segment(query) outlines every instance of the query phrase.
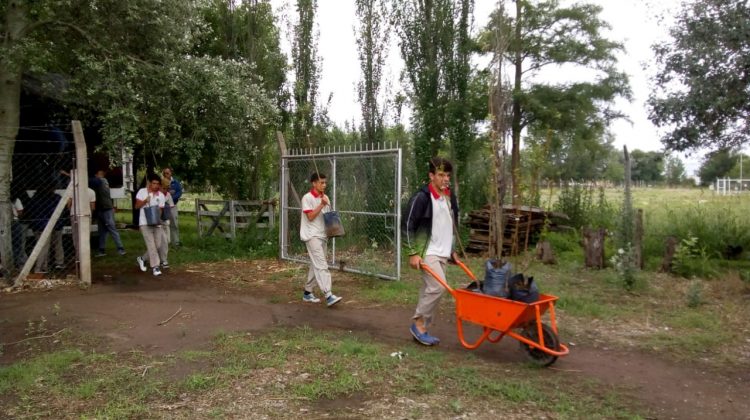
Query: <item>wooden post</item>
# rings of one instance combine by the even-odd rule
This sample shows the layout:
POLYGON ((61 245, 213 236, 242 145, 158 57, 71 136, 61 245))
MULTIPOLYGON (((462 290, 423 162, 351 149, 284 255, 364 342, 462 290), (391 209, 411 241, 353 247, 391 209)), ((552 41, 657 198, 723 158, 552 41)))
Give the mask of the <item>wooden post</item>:
POLYGON ((674 256, 679 242, 677 238, 673 236, 669 236, 666 240, 665 245, 665 253, 661 265, 660 272, 670 273, 672 272, 674 256))
POLYGON ((634 234, 633 241, 634 263, 635 267, 639 269, 639 270, 643 270, 644 266, 643 253, 643 238, 644 234, 643 219, 643 209, 637 209, 636 213, 634 234))
POLYGON ((197 226, 198 238, 202 238, 202 230, 200 212, 200 199, 196 197, 195 202, 196 226, 197 226))
POLYGON ((236 238, 236 207, 235 209, 236 201, 234 200, 230 200, 229 203, 230 209, 229 207, 230 217, 230 235, 232 239, 236 238))
POLYGON ((14 282, 14 287, 20 287, 25 280, 39 256, 41 252, 41 249, 46 242, 50 240, 51 234, 64 209, 67 205, 67 201, 71 197, 71 193, 73 188, 73 182, 69 182, 68 186, 44 229, 41 234, 34 247, 31 254, 24 265, 14 282))
POLYGON ((604 267, 604 243, 606 231, 604 228, 597 229, 586 227, 583 231, 583 239, 585 258, 585 268, 595 268, 600 269, 604 267))
POLYGON ((74 235, 78 235, 78 252, 79 270, 80 276, 79 280, 81 285, 87 288, 91 286, 92 277, 91 270, 90 233, 91 219, 90 204, 88 198, 88 176, 87 153, 86 145, 81 123, 77 120, 73 120, 72 125, 73 133, 76 149, 76 170, 75 175, 76 187, 76 214, 74 216, 77 222, 77 232, 73 232, 74 235))

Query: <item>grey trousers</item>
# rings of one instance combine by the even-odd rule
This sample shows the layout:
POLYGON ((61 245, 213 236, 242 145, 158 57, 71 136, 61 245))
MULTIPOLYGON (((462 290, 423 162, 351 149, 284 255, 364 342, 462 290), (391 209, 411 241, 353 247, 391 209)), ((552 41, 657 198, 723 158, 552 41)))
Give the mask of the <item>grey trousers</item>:
MULTIPOLYGON (((157 252, 160 260, 162 264, 168 262, 169 242, 169 225, 161 225, 161 227, 156 234, 161 236, 161 240, 157 248, 157 252)), ((142 256, 143 261, 151 261, 151 260, 148 248, 147 250, 142 256)))
POLYGON ((331 288, 332 284, 331 277, 328 267, 326 256, 327 242, 327 238, 313 238, 305 242, 310 260, 310 266, 308 272, 307 279, 304 288, 305 291, 312 292, 316 280, 319 288, 325 297, 331 293, 331 288))
MULTIPOLYGON (((422 273, 422 286, 419 293, 419 298, 413 319, 423 318, 425 328, 432 322, 434 315, 436 309, 445 290, 443 286, 428 273, 424 270, 422 273)), ((444 268, 447 262, 447 258, 430 255, 424 256, 423 263, 425 264, 445 281, 444 268)))
POLYGON ((179 245, 180 243, 179 231, 178 218, 178 208, 176 204, 171 210, 169 218, 170 225, 169 230, 169 236, 171 244, 179 245))
POLYGON ((161 246, 163 234, 162 231, 161 226, 153 226, 141 225, 140 229, 146 245, 149 263, 152 268, 160 266, 161 261, 159 255, 159 247, 161 246))

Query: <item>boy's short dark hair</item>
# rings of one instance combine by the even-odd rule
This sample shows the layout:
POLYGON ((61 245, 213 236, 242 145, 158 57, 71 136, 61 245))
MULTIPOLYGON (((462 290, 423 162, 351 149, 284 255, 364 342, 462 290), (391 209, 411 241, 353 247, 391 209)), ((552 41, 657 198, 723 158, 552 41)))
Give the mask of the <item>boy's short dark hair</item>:
POLYGON ((149 182, 158 181, 161 183, 161 177, 158 175, 153 173, 148 175, 148 180, 149 182))
POLYGON ((439 157, 432 157, 429 162, 429 172, 434 174, 439 170, 448 173, 452 173, 452 165, 450 161, 446 159, 439 157))
POLYGON ((313 172, 310 177, 310 182, 315 182, 319 180, 320 179, 327 179, 326 175, 322 173, 320 173, 316 171, 317 172, 313 172))

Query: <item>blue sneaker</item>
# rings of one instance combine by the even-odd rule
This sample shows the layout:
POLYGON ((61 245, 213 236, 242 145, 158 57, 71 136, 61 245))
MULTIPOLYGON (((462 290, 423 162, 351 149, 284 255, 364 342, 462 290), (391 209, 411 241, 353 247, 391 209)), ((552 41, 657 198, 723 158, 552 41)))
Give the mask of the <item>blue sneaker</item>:
POLYGON ((306 294, 303 293, 303 302, 310 303, 319 303, 321 300, 313 295, 312 293, 306 294))
POLYGON ((439 344, 440 340, 436 337, 430 335, 426 332, 424 333, 420 333, 417 328, 415 324, 411 324, 410 331, 416 341, 426 346, 431 346, 439 344))
POLYGON ((342 300, 342 297, 341 297, 331 294, 326 299, 326 304, 329 308, 330 307, 342 300))

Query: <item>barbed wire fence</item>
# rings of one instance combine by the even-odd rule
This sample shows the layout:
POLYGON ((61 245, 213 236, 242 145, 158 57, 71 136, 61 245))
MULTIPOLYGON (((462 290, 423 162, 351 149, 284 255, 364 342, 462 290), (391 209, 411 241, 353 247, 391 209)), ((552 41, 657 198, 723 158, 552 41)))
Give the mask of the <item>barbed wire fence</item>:
POLYGON ((12 164, 12 179, 10 191, 10 200, 13 211, 12 238, 13 261, 2 261, 3 268, 14 280, 15 286, 20 286, 28 279, 76 279, 90 285, 90 242, 79 240, 79 234, 89 238, 89 225, 84 229, 81 225, 90 224, 90 211, 88 207, 88 197, 80 198, 80 191, 86 191, 88 185, 85 144, 80 124, 75 121, 72 127, 77 133, 59 128, 23 128, 22 134, 40 132, 37 138, 20 138, 16 140, 12 164), (79 210, 83 202, 86 207, 79 210))
POLYGON ((301 262, 309 261, 304 243, 299 238, 300 225, 302 215, 300 201, 303 195, 310 190, 310 177, 316 170, 326 175, 328 183, 327 194, 330 198, 333 209, 339 212, 346 232, 345 236, 329 240, 329 265, 340 270, 371 275, 386 279, 399 279, 401 264, 400 241, 400 218, 402 154, 399 148, 391 143, 348 148, 300 149, 291 150, 281 158, 282 171, 280 221, 280 254, 282 259, 301 262))

